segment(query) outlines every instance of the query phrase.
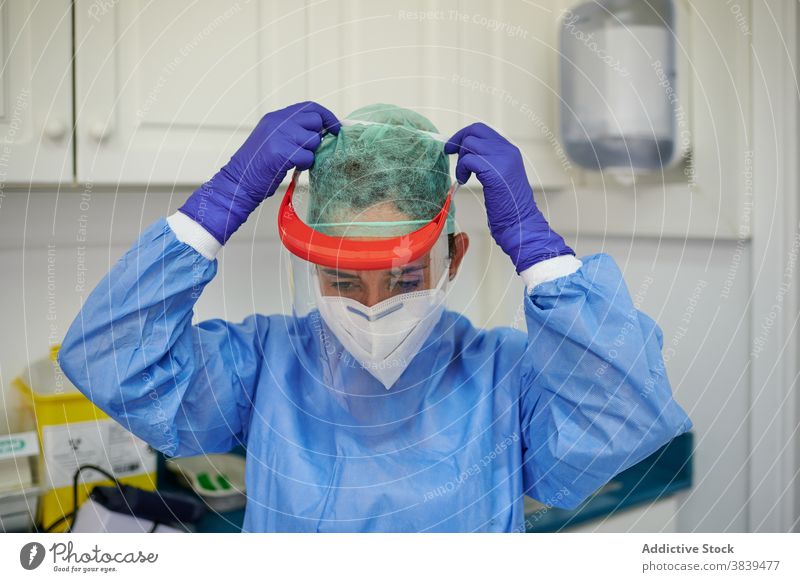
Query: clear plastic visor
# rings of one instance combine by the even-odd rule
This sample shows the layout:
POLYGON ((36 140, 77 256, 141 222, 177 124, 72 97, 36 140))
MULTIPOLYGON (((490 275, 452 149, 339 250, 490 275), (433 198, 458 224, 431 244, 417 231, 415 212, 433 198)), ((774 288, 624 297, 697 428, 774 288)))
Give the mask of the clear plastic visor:
POLYGON ((337 296, 356 301, 366 307, 371 308, 387 300, 403 294, 436 289, 446 291, 449 278, 450 256, 450 246, 448 233, 444 229, 433 247, 426 254, 410 262, 398 265, 390 269, 366 270, 347 270, 317 265, 289 253, 288 267, 292 293, 293 311, 296 316, 305 316, 316 308, 319 297, 337 296))
POLYGON ((403 243, 431 221, 424 220, 410 220, 389 201, 384 200, 374 205, 357 211, 326 213, 327 221, 314 220, 314 215, 320 212, 311 212, 308 182, 297 179, 292 198, 292 205, 297 215, 316 233, 344 240, 357 241, 369 249, 371 241, 383 241, 396 238, 397 249, 390 268, 370 269, 348 269, 335 266, 317 264, 293 253, 289 254, 288 266, 292 292, 294 314, 304 316, 314 309, 320 296, 337 296, 357 301, 367 308, 402 294, 435 289, 446 290, 450 261, 450 238, 447 232, 453 230, 451 221, 443 228, 430 249, 419 257, 410 257, 404 252, 403 243), (332 213, 337 221, 329 220, 332 213))

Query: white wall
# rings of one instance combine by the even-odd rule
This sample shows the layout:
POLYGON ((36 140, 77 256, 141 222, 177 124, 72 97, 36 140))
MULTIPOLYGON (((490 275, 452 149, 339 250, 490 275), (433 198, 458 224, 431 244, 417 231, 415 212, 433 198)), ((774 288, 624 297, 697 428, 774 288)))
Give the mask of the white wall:
MULTIPOLYGON (((745 505, 748 498, 746 413, 749 387, 745 370, 750 336, 747 313, 750 247, 732 242, 602 238, 584 238, 569 241, 581 255, 605 251, 613 256, 623 270, 633 299, 663 326, 667 365, 677 400, 687 409, 695 424, 697 445, 695 489, 670 501, 677 511, 664 523, 664 510, 644 512, 610 524, 628 523, 624 528, 714 531, 744 531, 747 527, 745 505)), ((7 190, 0 202, 0 272, 4 273, 0 318, 5 332, 0 337, 0 381, 6 406, 15 400, 9 381, 30 362, 47 355, 49 344, 62 338, 84 298, 148 223, 178 207, 189 191, 80 188, 17 192, 7 190), (85 264, 85 282, 81 290, 78 267, 85 264), (83 228, 88 242, 77 240, 83 228)), ((284 280, 280 247, 275 236, 276 196, 229 242, 221 256, 219 273, 198 304, 198 317, 238 320, 255 311, 270 313, 288 304, 275 275, 284 280)), ((476 192, 459 192, 459 225, 473 238, 468 262, 458 281, 452 304, 466 312, 476 324, 510 324, 518 310, 522 287, 507 259, 490 242, 476 192)))

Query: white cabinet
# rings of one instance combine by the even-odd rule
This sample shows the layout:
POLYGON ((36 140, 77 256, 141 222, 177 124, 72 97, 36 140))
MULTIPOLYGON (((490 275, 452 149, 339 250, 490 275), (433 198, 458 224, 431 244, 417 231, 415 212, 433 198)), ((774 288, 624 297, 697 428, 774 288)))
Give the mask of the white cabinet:
POLYGON ((358 107, 377 102, 393 103, 420 111, 434 122, 442 133, 449 135, 466 124, 481 121, 493 126, 519 146, 525 156, 530 180, 538 185, 563 185, 568 180, 554 148, 556 93, 556 0, 534 4, 526 2, 489 2, 485 0, 418 0, 399 2, 384 0, 362 2, 352 1, 319 3, 309 13, 309 93, 343 116, 358 107))
POLYGON ((78 0, 75 5, 76 40, 77 176, 80 182, 134 183, 199 183, 215 172, 238 147, 264 112, 305 98, 304 11, 302 4, 279 1, 223 3, 210 0, 175 0, 157 3, 140 0, 112 3, 78 0))
POLYGON ((468 122, 483 121, 496 128, 522 150, 529 179, 536 187, 561 187, 568 183, 563 155, 557 141, 557 66, 558 60, 557 29, 560 12, 557 0, 541 2, 487 2, 483 0, 460 0, 459 4, 459 62, 457 95, 460 99, 459 106, 468 122))
MULTIPOLYGON (((92 0, 13 0, 0 4, 0 49, 5 65, 0 72, 0 139, 6 138, 0 156, 0 183, 69 182, 120 184, 198 184, 212 175, 229 158, 264 113, 303 100, 317 100, 341 116, 369 103, 384 102, 412 108, 431 118, 446 136, 472 121, 486 121, 520 147, 539 200, 554 227, 561 233, 747 237, 752 194, 740 173, 725 170, 752 164, 749 138, 751 63, 749 37, 740 32, 725 5, 677 0, 683 62, 691 56, 692 66, 678 72, 686 136, 692 144, 692 164, 638 180, 636 193, 598 173, 577 171, 564 157, 558 129, 558 34, 560 17, 576 0, 559 0, 491 2, 487 0, 346 0, 336 1, 242 0, 231 4, 207 0, 173 0, 169 2, 92 0)), ((750 0, 741 0, 742 10, 750 14, 750 0)))
POLYGON ((0 184, 58 183, 72 181, 73 161, 71 139, 72 121, 71 21, 70 0, 49 0, 45 3, 31 0, 11 0, 0 5, 0 88, 0 184))
POLYGON ((263 113, 305 99, 317 100, 342 117, 359 106, 377 102, 391 103, 415 109, 432 119, 442 133, 449 134, 476 119, 491 124, 519 145, 526 157, 532 182, 560 185, 567 181, 552 144, 555 103, 555 10, 524 2, 497 3, 475 0, 340 1, 310 3, 263 0, 227 4, 206 0, 156 3, 134 0, 118 3, 77 0, 76 9, 77 180, 118 183, 199 183, 225 162, 263 113))
POLYGON ((309 93, 343 117, 359 107, 375 103, 390 103, 414 109, 432 120, 443 133, 456 130, 459 123, 458 87, 450 79, 458 67, 458 27, 455 21, 439 17, 458 3, 417 0, 398 2, 383 0, 364 2, 350 0, 342 2, 326 2, 309 9, 309 93))

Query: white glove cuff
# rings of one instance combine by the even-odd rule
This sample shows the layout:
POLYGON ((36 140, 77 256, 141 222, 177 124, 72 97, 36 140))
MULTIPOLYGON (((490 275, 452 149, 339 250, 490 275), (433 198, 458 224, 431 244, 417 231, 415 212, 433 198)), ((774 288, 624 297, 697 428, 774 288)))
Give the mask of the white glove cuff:
POLYGON ((204 257, 209 260, 213 260, 222 246, 210 233, 198 223, 186 215, 180 212, 176 212, 165 219, 178 240, 193 248, 204 257))
POLYGON ((576 272, 582 266, 582 262, 573 255, 561 255, 535 264, 521 272, 520 275, 525 283, 529 294, 536 286, 576 272))

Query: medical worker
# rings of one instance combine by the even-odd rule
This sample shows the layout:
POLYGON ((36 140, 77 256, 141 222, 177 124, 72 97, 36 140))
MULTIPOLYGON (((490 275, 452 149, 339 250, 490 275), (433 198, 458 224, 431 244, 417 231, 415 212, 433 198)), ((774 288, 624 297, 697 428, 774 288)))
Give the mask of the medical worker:
POLYGON ((101 409, 168 457, 220 453, 245 445, 247 502, 243 531, 524 531, 523 496, 557 507, 574 508, 606 482, 691 427, 690 419, 673 399, 661 355, 662 335, 654 321, 634 307, 616 263, 604 253, 578 259, 537 208, 519 150, 490 127, 477 122, 444 140, 430 122, 418 113, 388 105, 374 105, 354 112, 341 122, 323 106, 308 101, 265 115, 232 159, 170 216, 152 224, 91 293, 64 340, 58 360, 70 380, 101 409), (217 271, 216 254, 265 198, 272 196, 290 175, 277 219, 291 274, 291 315, 253 315, 238 324, 216 319, 193 324, 193 304, 217 271), (463 316, 446 309, 446 295, 468 250, 469 238, 455 229, 456 189, 472 175, 482 184, 490 233, 527 286, 521 299, 527 333, 512 328, 477 329, 463 316), (451 184, 449 155, 456 156, 455 179, 451 184))

